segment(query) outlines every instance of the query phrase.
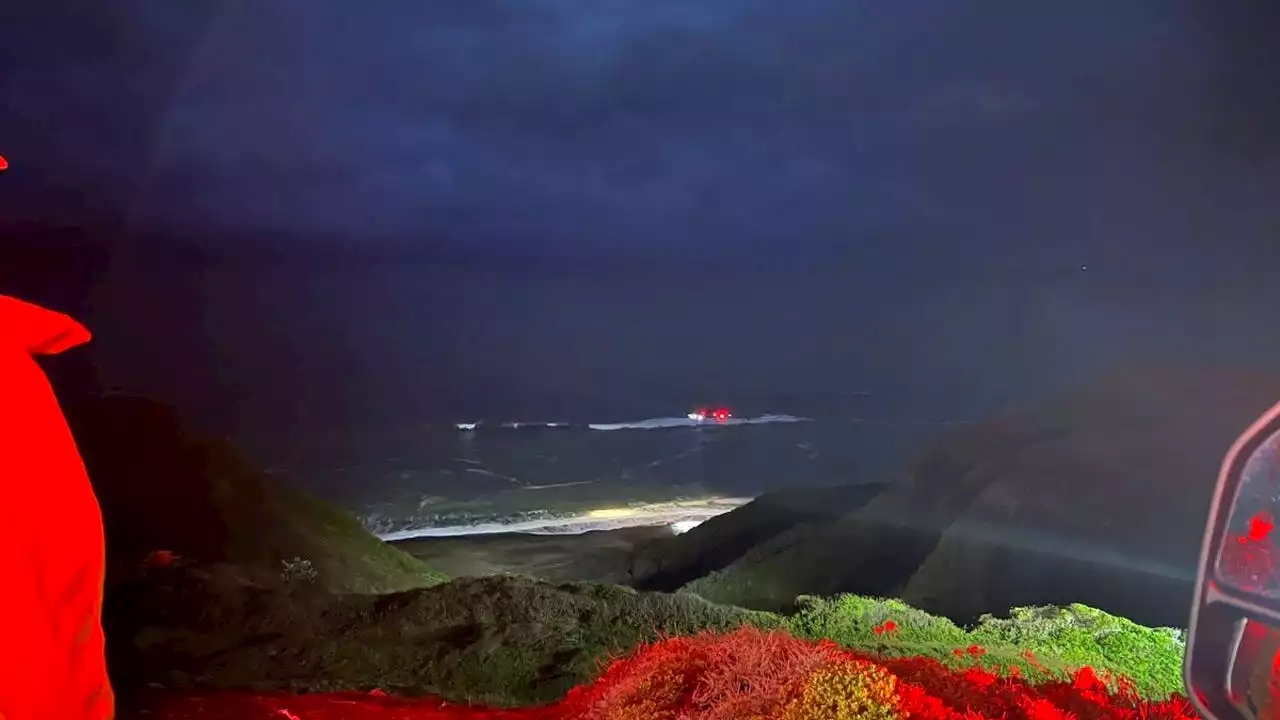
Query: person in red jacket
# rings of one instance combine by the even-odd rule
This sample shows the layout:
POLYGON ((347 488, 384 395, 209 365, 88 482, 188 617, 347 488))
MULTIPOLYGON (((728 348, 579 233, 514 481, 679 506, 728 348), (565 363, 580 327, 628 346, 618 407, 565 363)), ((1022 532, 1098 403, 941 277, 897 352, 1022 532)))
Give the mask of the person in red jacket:
POLYGON ((70 317, 0 294, 0 720, 103 720, 114 715, 114 696, 107 676, 101 616, 105 562, 102 516, 77 447, 46 376, 33 356, 57 354, 89 341, 90 332, 70 317))

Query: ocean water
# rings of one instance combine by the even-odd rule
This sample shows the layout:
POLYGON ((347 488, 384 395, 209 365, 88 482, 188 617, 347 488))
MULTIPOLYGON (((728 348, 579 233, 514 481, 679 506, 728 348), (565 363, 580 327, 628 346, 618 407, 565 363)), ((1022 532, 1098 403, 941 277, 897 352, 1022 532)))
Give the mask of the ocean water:
POLYGON ((386 539, 496 532, 571 533, 638 525, 668 525, 680 532, 768 491, 892 480, 920 448, 949 423, 876 421, 863 418, 814 418, 772 413, 722 421, 669 417, 599 423, 523 422, 424 424, 381 438, 380 449, 337 456, 304 470, 309 484, 354 512, 371 531, 386 539))

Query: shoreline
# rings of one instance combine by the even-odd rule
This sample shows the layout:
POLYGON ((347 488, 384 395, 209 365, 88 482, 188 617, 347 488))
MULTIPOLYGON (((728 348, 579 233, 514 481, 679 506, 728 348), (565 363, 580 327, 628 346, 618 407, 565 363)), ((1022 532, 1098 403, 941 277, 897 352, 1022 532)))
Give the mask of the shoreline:
POLYGON ((738 508, 752 501, 752 497, 727 497, 639 504, 630 506, 603 508, 558 516, 545 516, 513 522, 485 522, 465 525, 433 526, 373 534, 385 542, 398 543, 421 539, 436 539, 518 534, 534 536, 558 536, 577 535, 589 532, 622 530, 633 527, 678 527, 685 531, 709 519, 738 508))
POLYGON ((556 582, 576 581, 629 584, 632 558, 649 543, 674 536, 675 532, 667 525, 638 525, 570 534, 538 534, 515 532, 413 538, 391 542, 394 546, 450 577, 480 577, 498 575, 521 575, 556 582))

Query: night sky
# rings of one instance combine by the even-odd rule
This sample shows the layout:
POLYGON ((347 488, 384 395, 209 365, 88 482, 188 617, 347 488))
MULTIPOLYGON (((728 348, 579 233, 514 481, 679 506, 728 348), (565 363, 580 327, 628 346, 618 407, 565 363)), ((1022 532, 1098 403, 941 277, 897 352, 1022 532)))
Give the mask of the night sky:
POLYGON ((0 179, 0 289, 77 313, 97 334, 90 353, 101 383, 151 394, 258 449, 336 429, 491 416, 543 419, 683 413, 689 403, 718 397, 789 413, 821 397, 873 395, 875 412, 910 417, 968 417, 1040 396, 1122 362, 1165 359, 1280 365, 1280 288, 1280 15, 1274 4, 1149 0, 1087 2, 556 0, 117 2, 42 0, 0 9, 0 151, 12 166, 0 179))

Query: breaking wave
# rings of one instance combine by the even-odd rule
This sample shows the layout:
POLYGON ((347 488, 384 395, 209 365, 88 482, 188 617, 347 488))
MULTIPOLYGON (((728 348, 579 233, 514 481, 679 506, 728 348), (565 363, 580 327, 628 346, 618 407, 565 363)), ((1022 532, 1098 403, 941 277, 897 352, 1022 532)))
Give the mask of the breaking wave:
POLYGON ((464 431, 472 431, 483 428, 487 429, 493 427, 509 429, 530 428, 584 428, 600 431, 633 430, 647 430, 668 428, 732 426, 808 422, 810 418, 784 414, 766 414, 752 417, 717 419, 713 418, 697 419, 686 416, 680 417, 662 417, 631 421, 608 423, 592 423, 578 424, 562 422, 504 422, 492 424, 480 421, 455 423, 456 429, 464 431))

